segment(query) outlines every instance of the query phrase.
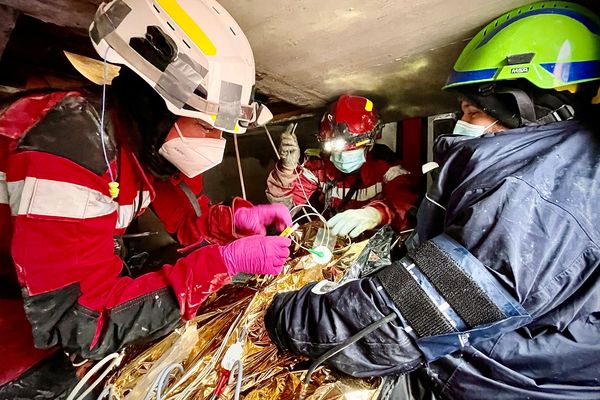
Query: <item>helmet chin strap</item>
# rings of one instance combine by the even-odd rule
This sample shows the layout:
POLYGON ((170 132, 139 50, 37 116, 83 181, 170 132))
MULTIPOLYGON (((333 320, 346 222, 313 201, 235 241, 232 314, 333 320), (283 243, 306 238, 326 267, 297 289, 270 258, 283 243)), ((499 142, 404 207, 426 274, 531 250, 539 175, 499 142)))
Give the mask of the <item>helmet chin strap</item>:
POLYGON ((493 93, 502 94, 508 94, 513 96, 517 104, 521 120, 521 125, 541 125, 554 122, 569 120, 573 118, 575 114, 574 108, 568 104, 562 104, 541 118, 536 118, 535 107, 534 101, 532 99, 526 92, 520 89, 507 87, 497 88, 495 87, 491 89, 493 93))
POLYGON ((536 121, 534 104, 532 100, 523 90, 515 88, 503 88, 494 90, 495 93, 504 94, 508 94, 512 95, 515 99, 518 107, 521 120, 521 124, 526 125, 535 124, 536 121))

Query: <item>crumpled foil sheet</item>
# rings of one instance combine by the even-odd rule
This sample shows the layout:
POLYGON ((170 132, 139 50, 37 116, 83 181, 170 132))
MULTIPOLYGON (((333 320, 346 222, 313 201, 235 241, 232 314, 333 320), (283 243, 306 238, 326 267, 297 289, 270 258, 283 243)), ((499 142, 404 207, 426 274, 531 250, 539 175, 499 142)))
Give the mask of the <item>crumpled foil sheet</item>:
MULTIPOLYGON (((155 395, 146 397, 154 382, 168 364, 179 363, 184 367, 184 373, 175 371, 162 392, 162 399, 176 400, 191 399, 209 399, 217 381, 222 357, 227 348, 236 341, 243 330, 247 332, 244 342, 243 377, 240 399, 251 400, 296 399, 302 389, 302 379, 311 361, 286 352, 280 353, 270 340, 263 323, 263 316, 274 295, 281 292, 295 290, 311 282, 326 279, 339 282, 343 274, 357 258, 367 243, 366 242, 344 245, 327 266, 316 265, 309 256, 293 258, 286 265, 283 273, 276 277, 257 277, 246 282, 244 286, 230 285, 213 294, 205 303, 195 319, 144 351, 115 373, 107 383, 113 386, 113 396, 117 399, 154 399, 155 395)), ((324 367, 313 373, 311 385, 305 389, 306 399, 317 400, 351 399, 356 400, 375 400, 379 392, 380 380, 376 378, 367 380, 348 377, 324 367)), ((234 384, 228 386, 219 399, 233 399, 234 384)), ((306 228, 297 235, 306 237, 306 228)))

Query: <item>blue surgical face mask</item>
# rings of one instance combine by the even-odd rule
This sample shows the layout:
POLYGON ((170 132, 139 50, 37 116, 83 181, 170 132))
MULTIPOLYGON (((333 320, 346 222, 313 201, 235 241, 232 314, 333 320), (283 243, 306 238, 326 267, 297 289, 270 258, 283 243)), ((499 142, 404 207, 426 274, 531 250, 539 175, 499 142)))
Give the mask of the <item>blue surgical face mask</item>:
POLYGON ((490 128, 495 125, 499 121, 495 121, 491 124, 487 126, 476 125, 460 120, 456 124, 453 131, 453 135, 458 135, 474 137, 479 137, 483 135, 490 128))
POLYGON ((330 159, 337 169, 344 173, 350 173, 356 171, 366 162, 365 151, 364 147, 358 149, 333 153, 330 155, 330 159))

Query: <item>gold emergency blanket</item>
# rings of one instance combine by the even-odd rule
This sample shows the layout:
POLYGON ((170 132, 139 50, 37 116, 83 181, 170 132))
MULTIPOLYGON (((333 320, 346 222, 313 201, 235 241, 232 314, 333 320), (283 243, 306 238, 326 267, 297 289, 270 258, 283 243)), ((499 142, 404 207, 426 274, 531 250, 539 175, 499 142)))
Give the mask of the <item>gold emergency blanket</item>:
MULTIPOLYGON (((298 289, 311 282, 327 279, 337 281, 358 256, 366 245, 367 241, 347 246, 337 253, 328 265, 320 266, 314 263, 309 255, 290 260, 280 276, 268 278, 258 278, 243 285, 229 285, 211 296, 203 306, 195 319, 146 350, 119 370, 107 383, 113 385, 113 396, 117 399, 155 399, 155 394, 146 397, 161 373, 170 365, 181 364, 183 371, 172 369, 171 377, 166 382, 161 398, 172 400, 195 399, 209 399, 217 381, 223 354, 240 336, 244 337, 243 376, 240 399, 252 400, 297 399, 303 389, 301 381, 311 361, 286 353, 278 353, 275 345, 271 343, 263 323, 263 315, 275 294, 298 289)), ((311 386, 304 388, 305 399, 318 400, 350 399, 357 400, 375 400, 379 391, 380 379, 365 380, 351 378, 324 367, 313 373, 311 386)), ((235 383, 228 386, 219 399, 232 399, 235 383)))

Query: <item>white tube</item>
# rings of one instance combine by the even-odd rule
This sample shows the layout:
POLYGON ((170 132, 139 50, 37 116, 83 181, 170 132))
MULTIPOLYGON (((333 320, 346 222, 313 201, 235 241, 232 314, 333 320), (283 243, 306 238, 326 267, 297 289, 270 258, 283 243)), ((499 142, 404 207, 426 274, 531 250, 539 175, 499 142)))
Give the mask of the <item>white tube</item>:
POLYGON ((234 140, 234 144, 236 155, 238 169, 241 187, 242 193, 242 197, 246 200, 247 198, 245 189, 245 185, 244 181, 243 172, 241 164, 241 160, 239 152, 238 143, 236 134, 233 134, 234 140))
POLYGON ((67 398, 67 400, 82 400, 99 384, 114 367, 119 365, 123 357, 118 353, 112 353, 104 358, 92 367, 79 382, 71 392, 67 398), (105 364, 112 360, 110 364, 105 370, 83 394, 76 398, 78 393, 92 376, 105 364))
POLYGON ((276 146, 272 137, 266 125, 264 125, 264 128, 266 132, 268 138, 274 151, 276 155, 278 160, 280 159, 280 156, 276 146))

